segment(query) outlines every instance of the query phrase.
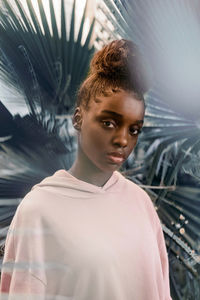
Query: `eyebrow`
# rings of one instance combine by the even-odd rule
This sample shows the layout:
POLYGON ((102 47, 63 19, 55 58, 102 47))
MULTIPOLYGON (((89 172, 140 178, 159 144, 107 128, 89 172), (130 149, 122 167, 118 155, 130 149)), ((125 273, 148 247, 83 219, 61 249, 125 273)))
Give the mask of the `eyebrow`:
MULTIPOLYGON (((122 119, 123 117, 124 116, 120 114, 113 111, 108 110, 104 110, 100 113, 107 113, 114 116, 119 118, 122 119)), ((139 123, 143 124, 144 122, 144 120, 139 120, 134 123, 141 124, 139 123)))

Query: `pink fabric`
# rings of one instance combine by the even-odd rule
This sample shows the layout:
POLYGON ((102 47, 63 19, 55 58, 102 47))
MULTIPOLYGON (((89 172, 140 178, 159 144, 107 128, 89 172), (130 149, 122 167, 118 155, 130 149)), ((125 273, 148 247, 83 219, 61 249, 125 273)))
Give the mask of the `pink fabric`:
POLYGON ((32 188, 19 205, 12 221, 7 235, 0 289, 1 293, 0 299, 17 300, 30 299, 41 300, 47 299, 58 300, 70 299, 77 300, 172 300, 170 295, 168 258, 163 234, 160 221, 150 198, 146 192, 137 185, 124 177, 116 170, 102 188, 77 179, 64 170, 59 170, 32 188))

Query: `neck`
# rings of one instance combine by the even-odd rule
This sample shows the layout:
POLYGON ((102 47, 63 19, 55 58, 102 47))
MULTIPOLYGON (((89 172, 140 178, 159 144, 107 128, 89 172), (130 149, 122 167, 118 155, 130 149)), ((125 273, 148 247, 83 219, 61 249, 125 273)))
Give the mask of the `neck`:
POLYGON ((78 154, 76 159, 72 166, 68 171, 69 173, 78 179, 97 186, 102 187, 109 179, 112 175, 113 172, 105 172, 97 168, 82 152, 83 151, 78 150, 78 154))

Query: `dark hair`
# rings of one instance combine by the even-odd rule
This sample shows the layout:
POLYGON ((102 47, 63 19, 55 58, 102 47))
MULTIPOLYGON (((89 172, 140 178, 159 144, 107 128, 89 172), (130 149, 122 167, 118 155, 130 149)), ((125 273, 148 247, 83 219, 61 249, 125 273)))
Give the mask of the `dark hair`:
POLYGON ((76 106, 83 106, 87 111, 89 108, 89 103, 90 99, 94 98, 101 95, 106 96, 112 95, 110 94, 123 90, 133 93, 136 98, 144 101, 143 94, 149 89, 147 77, 145 73, 144 62, 137 46, 131 41, 123 39, 115 40, 105 46, 99 51, 95 53, 91 61, 89 73, 87 77, 78 90, 76 106))

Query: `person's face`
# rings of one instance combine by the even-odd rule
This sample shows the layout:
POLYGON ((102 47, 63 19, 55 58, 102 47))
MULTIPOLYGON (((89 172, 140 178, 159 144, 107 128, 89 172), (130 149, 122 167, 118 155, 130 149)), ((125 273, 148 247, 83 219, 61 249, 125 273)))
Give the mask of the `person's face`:
POLYGON ((74 120, 78 120, 79 128, 79 147, 81 147, 82 154, 94 164, 99 169, 106 172, 113 171, 119 168, 128 157, 137 143, 138 137, 138 133, 143 125, 144 113, 144 105, 143 101, 137 100, 132 94, 125 91, 119 91, 121 92, 114 93, 108 97, 100 96, 95 99, 90 101, 90 108, 88 112, 80 108, 76 109, 74 116, 74 120), (107 155, 112 152, 120 152, 124 157, 122 159, 107 155))

